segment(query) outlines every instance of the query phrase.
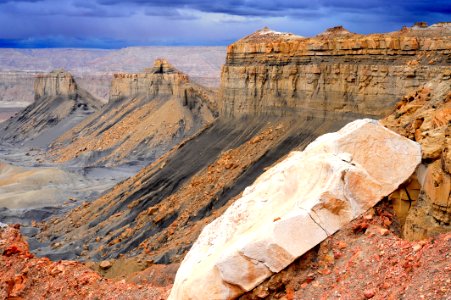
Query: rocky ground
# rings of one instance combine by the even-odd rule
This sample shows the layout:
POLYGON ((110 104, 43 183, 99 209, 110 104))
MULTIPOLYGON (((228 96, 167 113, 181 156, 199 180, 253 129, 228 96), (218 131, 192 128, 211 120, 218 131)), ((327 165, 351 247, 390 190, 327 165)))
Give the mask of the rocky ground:
POLYGON ((293 149, 302 149, 318 136, 324 133, 336 130, 358 116, 352 115, 331 115, 325 118, 315 117, 307 113, 291 118, 260 118, 236 119, 232 122, 226 119, 220 119, 197 135, 183 142, 152 164, 143 169, 136 175, 116 186, 107 193, 86 206, 75 210, 61 218, 57 218, 44 224, 39 238, 43 241, 60 242, 60 247, 49 249, 42 249, 41 255, 61 255, 66 258, 80 255, 85 259, 93 259, 100 260, 114 258, 121 254, 141 253, 149 259, 162 263, 179 262, 195 240, 204 226, 223 212, 246 187, 252 183, 266 168, 280 159, 293 149))
POLYGON ((350 224, 298 259, 285 270, 274 276, 249 293, 241 297, 241 299, 423 299, 451 299, 451 255, 449 251, 451 244, 451 233, 444 234, 435 238, 412 242, 401 239, 398 235, 400 227, 389 202, 383 202, 350 224))
MULTIPOLYGON (((400 226, 389 201, 384 201, 298 259, 286 269, 270 278, 254 290, 242 297, 242 299, 444 299, 451 299, 451 259, 449 251, 451 244, 451 234, 443 234, 435 238, 412 242, 399 238, 400 226)), ((166 299, 175 275, 176 265, 151 265, 142 272, 117 276, 113 279, 105 279, 93 269, 106 273, 99 265, 88 264, 92 269, 82 263, 70 261, 51 261, 46 258, 36 258, 30 251, 16 227, 0 228, 0 296, 9 299, 33 299, 43 297, 47 299, 69 298, 75 299, 166 299)), ((106 263, 106 269, 114 267, 115 261, 106 263)))
MULTIPOLYGON (((46 258, 38 258, 29 252, 28 246, 18 230, 19 226, 0 228, 0 298, 12 300, 29 299, 156 299, 165 299, 171 286, 162 287, 128 282, 124 280, 116 281, 106 279, 79 262, 69 261, 61 261, 53 262, 46 258)), ((134 280, 139 282, 139 278, 134 280)))

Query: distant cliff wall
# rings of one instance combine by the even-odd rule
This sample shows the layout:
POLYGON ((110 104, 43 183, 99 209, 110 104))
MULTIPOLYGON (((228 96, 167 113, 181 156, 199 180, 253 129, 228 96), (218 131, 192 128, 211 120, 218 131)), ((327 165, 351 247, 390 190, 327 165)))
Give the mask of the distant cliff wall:
POLYGON ((143 73, 120 73, 113 76, 109 103, 96 113, 82 121, 79 125, 61 135, 52 145, 53 149, 51 153, 54 160, 61 162, 77 159, 80 163, 88 165, 119 165, 131 162, 153 161, 184 139, 195 134, 202 128, 214 120, 216 109, 214 103, 214 93, 209 90, 190 82, 188 76, 176 69, 164 60, 158 59, 151 68, 146 69, 143 73))
POLYGON ((44 75, 38 75, 35 80, 34 85, 35 100, 45 97, 50 96, 67 96, 70 98, 74 97, 77 93, 77 85, 72 75, 64 70, 56 70, 44 75))
POLYGON ((34 98, 33 89, 34 80, 37 73, 20 72, 10 71, 0 71, 0 109, 6 107, 24 107, 28 105, 32 102, 34 98))
POLYGON ((34 84, 35 101, 11 118, 4 122, 0 126, 0 142, 17 143, 27 142, 29 145, 37 147, 45 147, 54 139, 65 131, 76 125, 81 120, 101 107, 102 103, 84 90, 78 87, 72 75, 62 70, 56 70, 46 74, 41 74, 36 76, 34 84))
POLYGON ((114 74, 110 94, 110 101, 114 101, 121 98, 129 98, 138 95, 155 96, 159 94, 165 94, 173 96, 182 96, 184 84, 188 84, 188 76, 176 70, 164 60, 156 60, 153 68, 146 69, 144 73, 137 73, 133 74, 127 73, 122 73, 114 74))
POLYGON ((350 111, 360 113, 381 115, 387 113, 402 96, 443 73, 450 68, 451 38, 451 28, 448 22, 424 28, 405 28, 401 31, 385 34, 360 35, 351 33, 340 27, 333 28, 313 38, 305 38, 289 34, 275 32, 266 28, 240 40, 228 47, 226 63, 222 70, 220 111, 225 116, 248 114, 282 113, 305 108, 329 111, 350 111))

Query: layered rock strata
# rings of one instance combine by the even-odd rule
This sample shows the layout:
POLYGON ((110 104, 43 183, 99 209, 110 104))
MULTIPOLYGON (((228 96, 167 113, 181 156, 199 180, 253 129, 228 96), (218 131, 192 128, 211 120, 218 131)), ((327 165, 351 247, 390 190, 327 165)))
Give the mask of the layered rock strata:
POLYGON ((315 37, 307 38, 284 33, 275 32, 265 28, 230 45, 227 49, 226 64, 222 67, 220 109, 223 115, 261 114, 274 113, 282 114, 307 108, 321 111, 349 111, 384 116, 402 96, 449 69, 451 48, 451 28, 449 23, 441 23, 425 28, 404 28, 400 31, 384 34, 359 35, 351 33, 342 28, 333 28, 315 37))
POLYGON ((243 293, 252 289, 274 273, 281 271, 296 259, 374 205, 385 196, 391 193, 413 173, 421 160, 421 151, 419 145, 385 128, 374 121, 366 119, 352 122, 336 133, 327 134, 318 138, 302 152, 293 152, 284 160, 268 170, 243 192, 243 196, 230 206, 224 214, 205 227, 180 266, 169 299, 233 299, 243 293), (390 166, 395 166, 389 173, 384 170, 390 166))
MULTIPOLYGON (((318 37, 307 39, 265 30, 242 40, 229 47, 227 62, 223 69, 221 96, 218 106, 223 116, 234 119, 220 118, 146 167, 135 176, 121 183, 91 203, 83 205, 60 218, 56 218, 42 225, 41 241, 53 243, 48 247, 39 248, 37 253, 57 259, 65 258, 102 260, 123 255, 138 256, 141 260, 156 263, 180 262, 206 224, 210 223, 241 197, 242 190, 254 181, 263 171, 294 149, 302 149, 318 135, 335 130, 357 117, 345 112, 354 111, 376 114, 382 113, 406 90, 414 90, 428 75, 443 74, 449 63, 449 30, 446 24, 424 29, 406 29, 397 33, 364 36, 352 34, 341 28, 330 30, 318 37), (421 49, 404 45, 421 39, 421 49), (416 72, 404 73, 411 69, 416 72), (328 49, 329 41, 333 47, 328 49)), ((143 103, 138 100, 128 102, 129 97, 144 87, 152 86, 140 98, 170 91, 182 96, 180 89, 172 89, 166 81, 160 81, 157 87, 150 74, 167 78, 178 73, 167 68, 163 62, 142 74, 117 74, 111 106, 119 108, 104 118, 105 128, 98 120, 102 116, 92 117, 84 126, 65 136, 54 146, 61 147, 54 152, 56 160, 66 161, 86 157, 92 162, 99 163, 101 157, 111 158, 108 152, 98 148, 106 144, 110 145, 121 140, 117 137, 108 143, 101 135, 113 127, 110 137, 116 132, 120 136, 130 133, 131 121, 142 122, 152 110, 143 111, 138 117, 125 114, 143 103), (90 130, 89 124, 99 124, 89 140, 80 138, 90 130), (72 141, 78 142, 76 152, 67 147, 72 141), (92 144, 99 136, 103 144, 92 144), (119 126, 114 125, 126 120, 119 126)))
POLYGON ((61 136, 53 143, 52 158, 59 162, 65 162, 71 160, 80 161, 84 164, 91 165, 117 165, 137 161, 151 161, 156 159, 182 140, 194 134, 214 119, 213 93, 210 91, 190 82, 187 75, 181 73, 164 60, 156 60, 153 68, 146 69, 144 73, 134 74, 115 74, 112 83, 109 103, 101 110, 91 116, 74 128, 61 136))
POLYGON ((35 102, 30 105, 9 120, 1 124, 0 129, 0 140, 12 143, 27 142, 37 146, 46 146, 54 139, 65 131, 74 126, 84 118, 98 109, 102 106, 101 102, 82 89, 78 87, 72 75, 64 70, 56 70, 48 74, 36 76, 34 86, 35 102))
POLYGON ((65 96, 69 98, 76 98, 77 86, 73 77, 70 73, 66 72, 63 70, 55 70, 48 74, 44 75, 37 75, 34 83, 34 87, 35 101, 41 98, 51 96, 65 96))

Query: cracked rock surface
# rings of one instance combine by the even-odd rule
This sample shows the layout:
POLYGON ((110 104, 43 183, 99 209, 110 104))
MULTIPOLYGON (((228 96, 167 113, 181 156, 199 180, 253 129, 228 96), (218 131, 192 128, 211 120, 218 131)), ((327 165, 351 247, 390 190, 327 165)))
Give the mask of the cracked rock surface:
POLYGON ((421 151, 419 145, 385 128, 375 121, 365 119, 352 122, 337 132, 321 136, 302 152, 293 152, 284 160, 268 170, 243 192, 243 196, 227 209, 223 215, 205 227, 201 234, 185 258, 179 270, 169 299, 232 299, 252 289, 274 273, 279 272, 300 256, 350 222, 394 190, 412 174, 421 160, 421 151), (392 172, 382 172, 390 165, 392 172))

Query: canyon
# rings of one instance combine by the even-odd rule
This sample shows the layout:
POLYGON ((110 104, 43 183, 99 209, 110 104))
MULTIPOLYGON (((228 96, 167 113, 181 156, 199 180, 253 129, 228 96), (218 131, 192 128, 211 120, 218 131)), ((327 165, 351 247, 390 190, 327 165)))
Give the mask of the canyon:
MULTIPOLYGON (((448 22, 428 26, 421 24, 392 33, 363 35, 352 33, 341 27, 334 27, 315 37, 306 38, 264 28, 228 46, 218 88, 203 86, 172 59, 157 59, 151 68, 113 74, 107 103, 103 100, 85 100, 89 112, 77 124, 68 122, 71 114, 54 103, 70 104, 90 95, 79 87, 77 78, 59 70, 35 79, 35 103, 4 124, 7 128, 0 136, 10 149, 4 151, 4 172, 27 172, 8 166, 19 163, 35 170, 46 167, 48 172, 59 169, 80 180, 79 188, 95 177, 98 181, 90 193, 81 194, 69 205, 60 197, 54 212, 34 221, 29 217, 13 219, 11 210, 0 211, 0 223, 23 222, 22 231, 29 245, 25 244, 17 226, 0 229, 1 271, 14 262, 16 276, 6 272, 0 275, 0 292, 10 297, 24 295, 38 297, 44 294, 28 283, 41 281, 57 271, 54 285, 85 265, 109 278, 126 278, 122 286, 113 279, 111 289, 127 290, 131 298, 143 296, 177 299, 206 298, 199 290, 199 281, 212 286, 208 292, 216 291, 219 299, 297 299, 327 297, 337 294, 377 299, 407 297, 424 293, 445 299, 451 294, 449 259, 440 254, 450 248, 449 223, 451 214, 449 153, 451 28, 448 22), (41 139, 43 128, 35 125, 55 111, 60 112, 58 120, 68 126, 41 139), (35 260, 45 267, 42 272, 26 272, 32 265, 27 259, 35 260), (155 284, 154 272, 165 274, 161 285, 155 284), (374 282, 362 281, 363 271, 373 274, 374 282), (431 274, 435 274, 436 285, 423 282, 431 274), (302 218, 304 209, 312 209, 313 218, 302 218), (25 141, 25 146, 16 154, 13 149, 25 141), (405 277, 399 290, 395 281, 405 277), (104 172, 118 172, 107 179, 104 172), (31 113, 40 119, 26 118, 31 113), (40 103, 46 103, 43 110, 38 109, 40 103)), ((85 269, 88 290, 103 298, 105 280, 85 269)), ((67 296, 77 289, 77 282, 62 288, 67 296)))

